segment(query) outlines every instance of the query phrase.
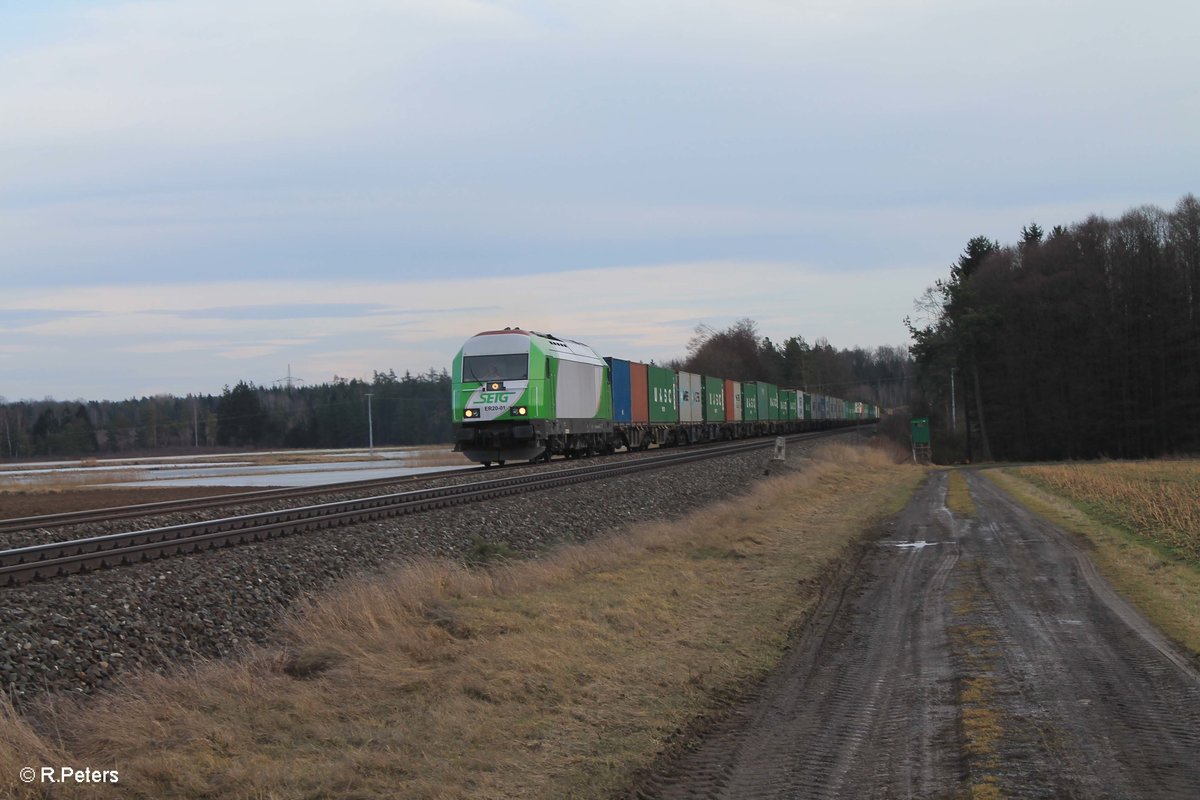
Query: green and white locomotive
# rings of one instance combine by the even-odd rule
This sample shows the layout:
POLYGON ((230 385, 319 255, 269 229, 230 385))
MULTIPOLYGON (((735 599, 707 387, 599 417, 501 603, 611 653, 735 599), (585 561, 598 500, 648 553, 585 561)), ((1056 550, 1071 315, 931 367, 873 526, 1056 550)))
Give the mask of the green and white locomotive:
POLYGON ((455 449, 485 466, 510 460, 549 459, 553 454, 578 455, 613 452, 612 402, 607 363, 587 345, 548 334, 512 328, 479 333, 466 342, 452 362, 453 421, 459 433, 455 449))

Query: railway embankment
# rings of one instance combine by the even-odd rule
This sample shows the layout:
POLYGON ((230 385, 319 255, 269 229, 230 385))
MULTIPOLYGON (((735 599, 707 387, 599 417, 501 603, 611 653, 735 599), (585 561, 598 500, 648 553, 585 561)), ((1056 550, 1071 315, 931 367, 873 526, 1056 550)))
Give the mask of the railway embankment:
MULTIPOLYGON (((404 559, 432 557, 461 558, 480 548, 531 556, 557 544, 601 537, 632 523, 672 518, 741 492, 761 480, 767 455, 761 450, 638 474, 415 515, 376 521, 21 585, 0 587, 0 687, 19 707, 49 691, 89 692, 105 688, 126 671, 165 670, 197 658, 228 657, 251 645, 271 640, 281 612, 297 599, 404 559)), ((800 458, 812 443, 793 445, 794 455, 800 458)), ((176 515, 170 522, 185 521, 189 515, 176 515)), ((55 539, 72 535, 59 529, 55 539)), ((451 482, 473 480, 460 475, 451 482)))
MULTIPOLYGON (((367 580, 337 583, 343 572, 297 542, 287 556, 272 549, 270 579, 258 584, 266 559, 253 545, 210 556, 241 562, 227 585, 196 577, 185 584, 175 570, 199 569, 209 555, 93 574, 111 581, 139 570, 162 586, 183 586, 176 602, 140 602, 110 624, 122 630, 152 605, 187 621, 186 631, 218 630, 227 642, 239 615, 263 613, 274 634, 224 660, 202 660, 159 676, 149 662, 97 697, 34 704, 23 717, 8 716, 0 744, 0 787, 21 790, 12 777, 25 763, 76 763, 119 772, 121 796, 508 796, 606 796, 672 746, 673 738, 773 666, 836 567, 881 517, 900 507, 924 474, 867 448, 828 447, 816 460, 798 454, 764 481, 765 452, 731 457, 666 471, 429 515, 405 534, 387 525, 357 527, 322 543, 337 553, 365 536, 410 543, 420 559, 367 580), (465 568, 460 557, 472 550, 538 556, 480 569, 465 568), (274 586, 255 610, 241 586, 274 586), (324 574, 301 589, 287 577, 324 574)), ((84 786, 70 791, 103 796, 111 787, 84 786)))

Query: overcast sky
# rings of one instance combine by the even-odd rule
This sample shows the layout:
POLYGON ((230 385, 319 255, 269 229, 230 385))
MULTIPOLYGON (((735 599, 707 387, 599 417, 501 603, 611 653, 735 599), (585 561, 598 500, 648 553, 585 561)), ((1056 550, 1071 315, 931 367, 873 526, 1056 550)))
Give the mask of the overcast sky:
POLYGON ((463 340, 479 330, 516 325, 587 341, 603 353, 645 360, 681 356, 696 325, 720 328, 748 316, 772 339, 825 337, 837 347, 906 344, 903 317, 977 233, 1011 243, 1030 220, 1047 228, 1150 203, 1167 208, 1200 185, 1200 3, 1155 1, 801 0, 471 1, 465 0, 0 0, 0 397, 114 399, 160 393, 214 393, 242 379, 266 385, 291 373, 310 382, 445 367, 463 340))

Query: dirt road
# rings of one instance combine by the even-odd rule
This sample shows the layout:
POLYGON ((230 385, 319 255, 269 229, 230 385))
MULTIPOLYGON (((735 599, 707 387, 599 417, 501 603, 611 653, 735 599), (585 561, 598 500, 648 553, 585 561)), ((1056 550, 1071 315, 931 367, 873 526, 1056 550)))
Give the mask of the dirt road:
POLYGON ((935 474, 878 542, 866 549, 840 594, 830 597, 797 646, 751 701, 737 709, 691 752, 643 784, 638 796, 669 798, 1200 798, 1200 677, 1193 665, 1107 586, 1069 536, 1024 510, 983 476, 968 475, 977 510, 975 520, 956 519, 944 506, 946 476, 935 474))

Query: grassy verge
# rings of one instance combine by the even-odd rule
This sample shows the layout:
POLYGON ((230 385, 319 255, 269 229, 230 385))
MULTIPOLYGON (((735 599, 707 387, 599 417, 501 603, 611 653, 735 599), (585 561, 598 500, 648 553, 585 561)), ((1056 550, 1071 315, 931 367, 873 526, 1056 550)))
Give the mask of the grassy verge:
MULTIPOLYGON (((989 470, 982 473, 1001 485, 1029 508, 1070 532, 1084 538, 1090 546, 1089 555, 1105 578, 1158 628, 1193 654, 1200 655, 1200 569, 1195 561, 1163 546, 1151 532, 1112 524, 1111 511, 1099 510, 1093 499, 1104 491, 1091 486, 1086 492, 1070 490, 1072 484, 1086 485, 1087 476, 1074 475, 1069 484, 1057 483, 1054 493, 1034 483, 1049 469, 1065 469, 1037 467, 1003 471, 989 470)), ((1125 500, 1131 505, 1117 518, 1131 520, 1150 512, 1136 505, 1159 503, 1154 492, 1147 486, 1127 497, 1140 496, 1142 500, 1125 500)), ((1140 465, 1095 465, 1104 469, 1094 474, 1100 485, 1112 486, 1111 475, 1114 468, 1133 467, 1124 480, 1136 482, 1140 465)), ((1121 505, 1106 502, 1103 507, 1113 509, 1121 505)), ((1072 470, 1087 470, 1087 466, 1064 468, 1072 470)))
MULTIPOLYGON (((671 736, 771 669, 783 652, 792 632, 818 598, 823 577, 879 519, 901 508, 925 474, 870 449, 832 445, 801 471, 766 481, 746 497, 705 509, 677 522, 645 526, 592 543, 558 549, 540 559, 475 570, 449 562, 416 562, 375 580, 354 583, 316 599, 287 624, 284 647, 259 649, 237 663, 212 663, 183 675, 141 677, 116 692, 91 701, 60 704, 40 715, 36 729, 9 714, 0 729, 0 793, 33 792, 14 779, 20 766, 70 764, 118 770, 120 797, 609 798, 656 758, 671 736)), ((106 796, 106 789, 72 787, 71 795, 106 796)))
POLYGON ((961 519, 974 519, 976 512, 975 505, 971 497, 968 484, 960 469, 949 470, 946 500, 946 506, 953 514, 961 519))

